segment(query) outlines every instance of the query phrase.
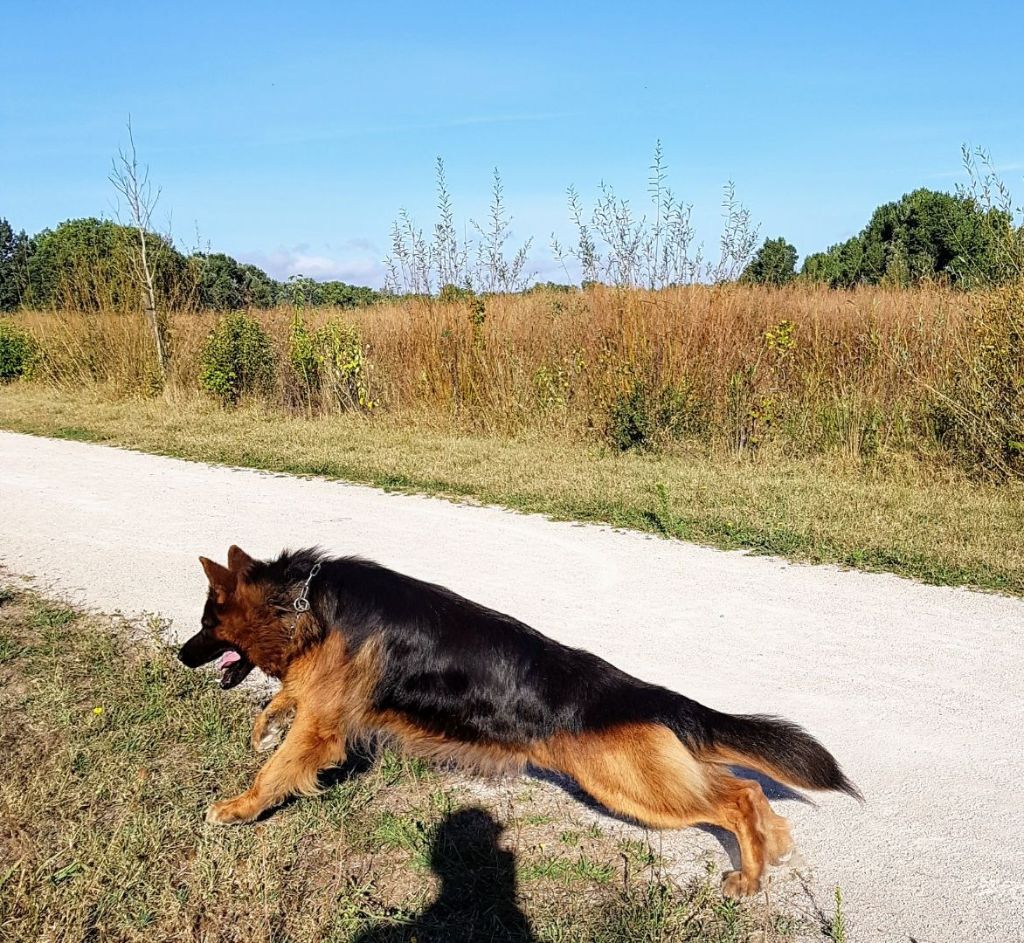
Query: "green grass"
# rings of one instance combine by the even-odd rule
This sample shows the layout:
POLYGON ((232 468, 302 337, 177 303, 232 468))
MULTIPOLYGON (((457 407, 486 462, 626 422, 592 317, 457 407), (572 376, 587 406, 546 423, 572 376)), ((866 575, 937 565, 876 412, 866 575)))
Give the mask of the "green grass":
POLYGON ((0 427, 29 433, 106 443, 176 457, 359 482, 384 488, 476 500, 567 520, 600 522, 719 547, 777 554, 794 560, 892 572, 937 584, 962 585, 1024 595, 1024 555, 1019 552, 1019 536, 1024 527, 1024 486, 980 484, 952 471, 902 457, 881 458, 868 466, 839 457, 802 459, 767 453, 751 458, 693 452, 658 455, 617 454, 550 435, 515 438, 459 435, 431 426, 380 417, 344 416, 309 420, 249 406, 229 411, 195 399, 173 403, 163 400, 109 401, 88 392, 60 393, 36 385, 14 384, 0 389, 0 427))
POLYGON ((741 905, 721 899, 713 866, 678 885, 650 869, 647 877, 623 872, 621 846, 601 829, 572 825, 577 808, 567 796, 550 796, 542 813, 535 785, 491 801, 466 798, 462 779, 389 752, 336 773, 320 796, 295 800, 254 826, 220 828, 203 823, 206 804, 246 787, 261 761, 247 744, 256 706, 246 691, 220 692, 207 673, 188 671, 159 643, 140 640, 139 627, 76 611, 26 592, 0 590, 0 936, 5 941, 267 941, 483 941, 705 941, 711 943, 825 938, 821 928, 773 908, 764 898, 741 905), (576 843, 568 856, 559 837, 571 832, 576 843))
POLYGON ((569 884, 573 883, 578 879, 604 884, 608 883, 615 874, 615 869, 610 863, 593 861, 581 853, 577 858, 551 858, 533 863, 522 868, 522 875, 525 880, 547 879, 569 884))

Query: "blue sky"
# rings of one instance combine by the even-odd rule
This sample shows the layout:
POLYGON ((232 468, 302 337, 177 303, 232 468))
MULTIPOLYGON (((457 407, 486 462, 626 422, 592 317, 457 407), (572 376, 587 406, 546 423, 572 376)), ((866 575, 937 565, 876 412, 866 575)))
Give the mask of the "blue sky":
POLYGON ((984 144, 1018 197, 1024 190, 1023 5, 1018 3, 656 3, 260 3, 240 3, 8 3, 3 16, 5 74, 0 101, 0 215, 31 232, 74 216, 113 214, 109 158, 126 140, 124 124, 130 113, 140 151, 163 190, 156 220, 186 246, 199 242, 261 264, 278 277, 301 273, 377 284, 392 219, 405 206, 426 227, 432 220, 434 157, 443 155, 460 218, 484 217, 492 168, 500 167, 517 235, 538 237, 533 267, 543 277, 559 277, 546 255, 550 233, 569 234, 564 189, 573 183, 589 201, 604 179, 643 211, 647 170, 656 139, 662 140, 674 190, 692 204, 700 239, 716 244, 721 185, 731 178, 766 236, 785 235, 804 255, 860 230, 874 206, 919 186, 951 189, 958 180, 960 144, 984 144))

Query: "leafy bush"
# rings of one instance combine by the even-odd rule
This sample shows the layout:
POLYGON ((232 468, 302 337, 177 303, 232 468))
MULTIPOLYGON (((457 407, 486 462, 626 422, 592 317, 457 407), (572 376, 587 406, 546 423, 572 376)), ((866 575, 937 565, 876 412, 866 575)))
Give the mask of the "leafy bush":
POLYGON ((658 387, 646 381, 638 381, 628 390, 618 396, 610 406, 605 433, 608 442, 619 451, 653 451, 664 445, 667 440, 689 434, 696 434, 700 429, 703 411, 685 386, 658 387))
POLYGON ((27 375, 31 370, 38 356, 38 347, 33 338, 24 331, 0 318, 0 381, 9 381, 27 375))
POLYGON ((472 289, 451 283, 447 283, 441 287, 438 298, 441 303, 448 303, 453 304, 463 302, 470 303, 475 300, 476 296, 472 289))
POLYGON ((289 359, 300 389, 300 393, 307 406, 311 406, 319 398, 342 410, 356 409, 371 410, 376 405, 370 395, 369 368, 361 336, 355 327, 331 320, 311 334, 298 314, 293 322, 290 339, 289 359))
POLYGON ((208 338, 201 355, 199 382, 202 388, 226 403, 237 403, 242 396, 265 394, 273 387, 275 376, 275 358, 269 337, 258 321, 243 312, 233 312, 222 317, 208 338))

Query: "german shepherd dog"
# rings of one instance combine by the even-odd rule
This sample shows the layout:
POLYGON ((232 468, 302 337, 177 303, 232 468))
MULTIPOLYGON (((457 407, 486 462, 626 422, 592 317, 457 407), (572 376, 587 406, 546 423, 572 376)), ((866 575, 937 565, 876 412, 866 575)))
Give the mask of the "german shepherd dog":
POLYGON ((592 654, 557 643, 511 617, 476 604, 440 586, 423 582, 357 557, 332 558, 314 548, 284 553, 273 561, 258 561, 233 545, 226 567, 200 557, 210 584, 200 631, 184 644, 178 657, 192 669, 218 658, 221 688, 235 687, 256 666, 283 685, 256 720, 251 739, 256 750, 271 749, 290 720, 288 735, 245 793, 209 806, 208 822, 248 823, 292 794, 316 792, 319 771, 343 761, 350 741, 379 736, 391 737, 413 754, 494 770, 531 766, 565 774, 607 809, 653 828, 676 828, 704 822, 733 832, 741 852, 741 870, 726 874, 722 891, 731 897, 757 893, 765 864, 782 862, 794 848, 786 821, 772 810, 758 782, 734 774, 733 765, 755 770, 791 786, 859 794, 827 750, 802 728, 778 718, 723 714, 667 689, 637 680, 592 654))

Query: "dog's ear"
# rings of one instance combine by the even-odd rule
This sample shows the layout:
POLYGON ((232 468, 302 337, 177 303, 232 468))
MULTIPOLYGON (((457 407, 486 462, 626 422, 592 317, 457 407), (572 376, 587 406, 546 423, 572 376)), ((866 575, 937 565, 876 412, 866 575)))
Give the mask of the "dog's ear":
POLYGON ((232 545, 228 551, 228 567, 230 571, 240 576, 244 575, 250 568, 254 561, 252 557, 236 545, 232 545))
POLYGON ((237 580, 235 575, 232 571, 217 563, 205 557, 199 557, 200 561, 209 581, 210 588, 214 591, 218 604, 224 604, 235 590, 237 580))

